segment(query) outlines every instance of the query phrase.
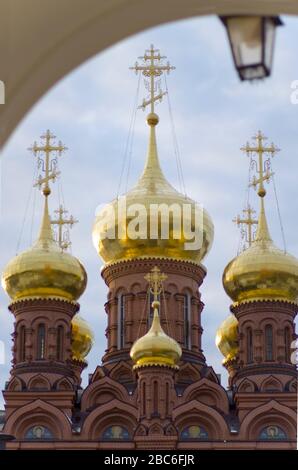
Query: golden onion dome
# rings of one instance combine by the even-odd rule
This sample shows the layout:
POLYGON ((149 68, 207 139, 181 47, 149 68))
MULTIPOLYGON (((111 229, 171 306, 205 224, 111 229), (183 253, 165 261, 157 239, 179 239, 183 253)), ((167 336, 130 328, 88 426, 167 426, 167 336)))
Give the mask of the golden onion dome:
POLYGON ((84 268, 78 259, 68 253, 62 251, 53 238, 48 209, 47 196, 45 202, 43 219, 38 239, 32 247, 16 256, 7 264, 2 274, 2 286, 14 302, 15 301, 26 298, 39 297, 45 298, 52 297, 65 299, 71 301, 75 301, 81 296, 85 289, 87 280, 87 275, 84 268))
POLYGON ((215 341, 216 345, 224 357, 223 364, 227 362, 236 358, 239 350, 238 339, 238 322, 236 318, 233 314, 230 314, 221 324, 216 333, 216 337, 215 341))
POLYGON ((93 345, 94 339, 93 333, 91 328, 89 325, 80 315, 76 314, 73 318, 71 323, 72 325, 72 355, 73 359, 84 363, 85 358, 89 353, 93 345))
POLYGON ((93 230, 93 242, 98 253, 106 264, 118 261, 149 257, 185 260, 200 263, 211 247, 213 239, 213 224, 207 211, 189 198, 175 190, 165 178, 161 169, 157 152, 155 129, 159 119, 156 114, 152 113, 147 116, 147 121, 150 128, 150 137, 146 164, 143 172, 136 186, 125 195, 111 202, 96 218, 93 230), (196 247, 191 234, 196 228, 196 247), (157 205, 163 212, 163 216, 155 212, 157 205))
POLYGON ((159 302, 155 300, 152 304, 154 310, 154 314, 151 327, 147 334, 135 341, 130 352, 130 356, 135 364, 134 368, 145 366, 166 366, 176 368, 182 354, 181 348, 177 342, 166 334, 161 327, 158 311, 159 302))
POLYGON ((248 248, 230 262, 225 269, 223 275, 223 284, 226 292, 234 302, 238 302, 258 300, 275 299, 297 302, 298 298, 298 260, 293 256, 277 248, 273 243, 269 233, 264 207, 263 199, 261 199, 261 206, 256 237, 249 248, 248 248))

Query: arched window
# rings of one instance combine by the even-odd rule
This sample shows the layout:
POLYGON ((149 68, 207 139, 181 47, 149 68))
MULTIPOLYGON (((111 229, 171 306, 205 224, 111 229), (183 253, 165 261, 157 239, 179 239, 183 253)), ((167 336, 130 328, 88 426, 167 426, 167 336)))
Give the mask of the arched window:
POLYGON ((59 325, 57 329, 57 348, 56 357, 58 361, 62 361, 63 359, 63 351, 64 329, 62 325, 59 325))
POLYGON ((20 344, 19 342, 20 350, 20 361, 23 362, 25 361, 25 349, 26 335, 26 331, 25 326, 22 326, 20 329, 20 344))
POLYGON ((44 359, 45 357, 45 326, 44 324, 40 324, 38 325, 37 334, 37 359, 44 359))
POLYGON ((102 436, 102 440, 105 441, 124 441, 131 440, 131 437, 129 431, 125 427, 117 425, 114 425, 109 427, 103 432, 102 436))
POLYGON ((287 434, 285 432, 281 427, 274 425, 270 425, 265 427, 264 427, 259 434, 258 439, 259 440, 273 441, 282 440, 287 440, 288 438, 287 434))
POLYGON ((29 440, 49 440, 54 439, 54 436, 50 429, 44 426, 40 425, 35 425, 26 431, 24 438, 24 439, 29 440))
POLYGON ((185 294, 184 297, 183 311, 184 331, 184 344, 185 348, 191 349, 191 298, 189 294, 185 294))
POLYGON ((291 351, 291 334, 290 327, 286 327, 284 333, 285 354, 285 362, 286 362, 290 363, 291 351))
POLYGON ((252 363, 253 361, 253 337, 252 328, 249 327, 247 330, 247 363, 252 363))
POLYGON ((192 425, 183 429, 181 433, 181 440, 186 441, 187 441, 208 440, 209 437, 208 433, 204 427, 200 425, 192 425))
POLYGON ((122 293, 118 295, 118 329, 117 348, 121 350, 124 346, 125 342, 125 297, 122 293))
POLYGON ((170 404, 170 385, 168 381, 166 384, 165 402, 166 408, 166 416, 169 416, 170 404))
POLYGON ((270 361, 273 360, 273 333, 272 326, 270 325, 266 325, 265 330, 265 355, 266 361, 270 361))
POLYGON ((153 383, 153 413, 156 415, 158 412, 159 392, 158 394, 158 383, 159 382, 155 381, 153 383))
POLYGON ((146 384, 144 381, 142 384, 142 416, 145 416, 146 412, 146 384))

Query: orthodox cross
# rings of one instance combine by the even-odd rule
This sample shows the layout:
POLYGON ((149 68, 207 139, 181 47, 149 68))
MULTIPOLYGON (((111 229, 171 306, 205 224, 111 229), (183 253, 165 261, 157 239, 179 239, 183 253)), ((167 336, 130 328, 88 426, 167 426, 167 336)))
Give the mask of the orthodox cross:
POLYGON ((158 301, 158 297, 162 290, 163 285, 163 281, 169 277, 163 273, 162 274, 160 270, 156 265, 148 274, 143 277, 148 281, 149 285, 150 291, 154 296, 154 301, 158 301))
POLYGON ((57 154, 60 156, 67 149, 59 140, 58 145, 53 144, 51 140, 57 138, 47 130, 46 133, 41 136, 41 139, 45 141, 44 145, 38 145, 35 141, 33 146, 28 149, 38 156, 38 166, 44 174, 43 178, 40 174, 34 186, 34 187, 38 186, 42 190, 44 195, 47 196, 51 193, 49 182, 51 181, 55 182, 56 178, 60 173, 57 169, 57 154), (52 156, 52 153, 55 153, 55 156, 52 156))
POLYGON ((161 56, 159 49, 154 49, 154 45, 151 45, 150 49, 145 51, 145 55, 138 58, 143 61, 142 62, 141 66, 137 61, 134 67, 130 67, 130 70, 134 70, 136 73, 140 72, 144 75, 145 79, 145 85, 151 97, 146 100, 144 99, 142 104, 138 107, 144 110, 147 105, 151 105, 150 113, 154 113, 154 103, 157 101, 161 101, 166 92, 163 92, 161 89, 159 77, 165 72, 170 73, 170 71, 175 69, 175 67, 171 66, 169 62, 165 63, 166 56, 161 56))
POLYGON ((57 215, 57 219, 52 219, 51 222, 52 225, 57 225, 58 227, 58 243, 62 251, 66 250, 71 244, 69 237, 68 227, 72 227, 74 224, 78 222, 78 220, 75 220, 73 216, 69 216, 69 218, 63 216, 69 213, 68 212, 68 211, 64 209, 62 205, 60 205, 59 209, 58 209, 54 211, 57 215), (63 232, 63 228, 64 226, 68 226, 67 227, 66 231, 63 232))
POLYGON ((243 214, 242 219, 239 215, 232 220, 237 224, 237 225, 241 227, 241 232, 242 238, 244 238, 248 245, 250 247, 254 239, 253 226, 258 224, 258 220, 257 220, 253 218, 253 214, 255 214, 255 210, 253 210, 249 204, 248 204, 246 209, 242 210, 243 214))
POLYGON ((253 138, 256 141, 256 145, 251 146, 248 142, 245 147, 241 147, 241 150, 247 153, 248 156, 254 154, 258 155, 258 162, 252 159, 252 167, 255 167, 257 173, 259 177, 257 179, 255 175, 250 185, 256 189, 258 186, 258 195, 263 198, 266 194, 266 191, 264 187, 264 181, 269 182, 274 173, 270 171, 270 157, 273 157, 279 150, 272 142, 270 146, 265 146, 264 141, 268 139, 259 131, 253 138), (264 161, 264 155, 269 155, 268 159, 264 161))

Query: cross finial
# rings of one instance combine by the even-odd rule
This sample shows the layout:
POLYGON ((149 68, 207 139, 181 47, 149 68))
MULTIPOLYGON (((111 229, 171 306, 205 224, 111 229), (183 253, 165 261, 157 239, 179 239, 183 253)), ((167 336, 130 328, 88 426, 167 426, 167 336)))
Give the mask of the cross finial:
POLYGON ((258 195, 263 198, 266 194, 266 191, 264 187, 264 181, 269 182, 274 173, 270 169, 270 157, 272 157, 280 150, 272 142, 270 146, 265 146, 264 141, 268 139, 259 131, 253 138, 256 142, 255 146, 248 143, 240 149, 245 152, 249 156, 254 155, 258 155, 258 162, 252 159, 252 167, 254 167, 258 175, 257 179, 255 175, 250 185, 256 189, 258 186, 258 195), (268 158, 264 161, 264 155, 268 154, 268 158))
POLYGON ((254 240, 254 235, 253 226, 258 224, 257 220, 253 218, 253 213, 254 215, 256 211, 252 209, 252 207, 248 204, 246 208, 241 212, 243 212, 243 216, 242 217, 238 215, 238 216, 233 219, 233 223, 234 221, 239 227, 240 225, 241 235, 242 237, 248 245, 248 246, 252 246, 251 245, 254 240))
POLYGON ((52 225, 57 225, 58 227, 58 237, 57 241, 62 251, 65 251, 71 245, 71 241, 69 239, 69 232, 68 227, 72 228, 73 225, 78 222, 72 215, 68 218, 63 216, 69 213, 68 212, 68 211, 64 209, 62 205, 60 205, 58 209, 54 211, 57 215, 58 213, 57 219, 52 219, 51 222, 52 225), (68 226, 64 232, 63 229, 64 226, 68 226))
POLYGON ((140 71, 145 78, 145 84, 146 88, 149 92, 150 96, 148 99, 144 99, 142 103, 139 107, 144 110, 150 104, 150 112, 154 114, 154 105, 156 101, 161 101, 166 92, 163 92, 161 88, 160 77, 164 72, 170 73, 170 71, 175 69, 175 67, 171 66, 169 62, 165 63, 166 56, 161 56, 159 49, 155 49, 153 45, 151 45, 149 50, 146 50, 143 56, 138 58, 143 61, 140 65, 137 61, 134 66, 129 68, 137 73, 136 74, 140 71))
POLYGON ((156 265, 148 274, 143 277, 148 281, 150 290, 151 292, 154 296, 154 302, 158 302, 158 296, 161 292, 162 290, 163 282, 168 276, 163 273, 162 274, 160 270, 156 265))
POLYGON ((44 195, 47 196, 51 193, 49 182, 51 181, 55 182, 56 178, 60 173, 57 169, 57 154, 60 156, 67 149, 59 140, 58 144, 52 143, 52 140, 56 138, 48 129, 40 138, 44 141, 44 145, 38 145, 36 142, 28 149, 38 156, 38 166, 44 174, 43 178, 40 174, 34 186, 38 186, 42 190, 44 195), (52 153, 55 153, 55 156, 52 156, 52 153))

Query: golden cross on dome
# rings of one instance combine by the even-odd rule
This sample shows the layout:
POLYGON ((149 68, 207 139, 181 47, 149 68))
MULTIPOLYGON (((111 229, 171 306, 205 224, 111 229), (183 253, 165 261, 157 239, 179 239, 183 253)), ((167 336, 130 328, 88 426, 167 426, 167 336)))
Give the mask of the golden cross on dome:
POLYGON ((154 296, 154 301, 158 301, 158 295, 161 293, 162 289, 163 282, 168 276, 160 271, 160 270, 156 265, 148 274, 143 277, 148 281, 150 290, 151 292, 154 296))
POLYGON ((144 99, 142 104, 138 107, 144 110, 148 104, 152 106, 150 112, 154 114, 154 103, 157 101, 161 101, 163 97, 166 93, 161 90, 160 82, 159 77, 165 72, 170 73, 170 71, 175 69, 175 67, 171 66, 169 62, 165 63, 166 56, 161 56, 159 49, 155 49, 153 45, 151 45, 150 49, 145 51, 145 55, 138 58, 143 61, 142 62, 141 66, 137 61, 134 67, 130 67, 130 70, 134 70, 136 73, 140 72, 144 75, 145 79, 146 87, 150 93, 150 97, 146 100, 144 99))
POLYGON ((57 225, 58 227, 58 243, 63 252, 65 250, 71 245, 71 243, 69 239, 69 234, 68 229, 64 232, 63 233, 63 228, 65 225, 71 227, 76 223, 79 221, 77 219, 76 221, 72 215, 68 217, 70 218, 65 217, 64 219, 64 215, 68 214, 68 211, 64 209, 62 205, 60 205, 58 210, 53 211, 58 215, 57 219, 52 219, 51 222, 52 225, 57 225))
POLYGON ((239 215, 232 220, 237 224, 237 225, 241 227, 241 234, 242 236, 248 244, 250 247, 254 239, 253 228, 253 226, 258 224, 258 220, 254 219, 253 215, 256 211, 252 209, 250 205, 248 204, 246 209, 243 210, 243 215, 242 219, 239 215), (246 226, 245 228, 242 226, 246 226))
POLYGON ((253 138, 256 142, 256 146, 251 146, 248 142, 245 147, 241 147, 241 150, 247 153, 247 155, 256 154, 258 155, 258 162, 252 159, 252 167, 255 167, 256 171, 259 176, 257 179, 255 175, 250 185, 256 189, 258 186, 258 195, 263 198, 266 194, 266 191, 264 187, 264 181, 269 182, 274 173, 270 171, 270 157, 273 157, 279 150, 272 142, 270 146, 265 146, 264 141, 268 139, 259 131, 253 138), (264 161, 264 154, 270 155, 268 159, 264 161))
POLYGON ((38 166, 44 174, 44 178, 40 175, 33 187, 37 186, 41 189, 42 188, 44 196, 48 196, 51 192, 49 182, 51 181, 55 182, 56 178, 60 173, 57 169, 57 157, 52 155, 53 152, 60 156, 67 148, 59 140, 58 145, 52 144, 51 140, 57 138, 47 130, 46 133, 41 136, 41 139, 45 141, 44 145, 38 145, 35 141, 33 146, 28 149, 38 156, 38 166))

